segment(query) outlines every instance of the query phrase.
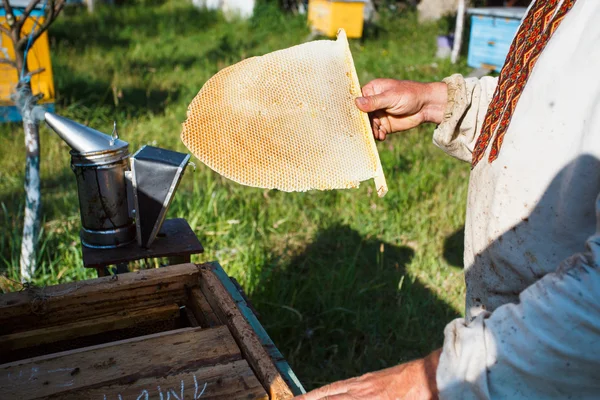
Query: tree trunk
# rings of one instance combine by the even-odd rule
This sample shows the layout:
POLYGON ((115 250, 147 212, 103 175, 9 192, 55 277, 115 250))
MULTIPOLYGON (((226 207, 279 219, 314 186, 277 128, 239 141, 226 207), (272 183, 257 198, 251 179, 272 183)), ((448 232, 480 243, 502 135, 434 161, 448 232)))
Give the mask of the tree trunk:
MULTIPOLYGON (((35 273, 41 221, 40 159, 40 151, 39 122, 34 115, 34 110, 37 100, 32 94, 30 80, 30 74, 28 69, 26 55, 29 48, 52 23, 64 7, 66 0, 44 0, 43 6, 44 22, 34 24, 31 32, 22 32, 23 25, 30 16, 30 12, 41 4, 42 0, 29 0, 27 6, 22 12, 22 16, 16 19, 9 0, 2 0, 5 16, 14 50, 14 63, 19 79, 14 96, 14 102, 21 114, 23 120, 24 136, 26 155, 25 182, 24 186, 26 199, 25 206, 20 262, 21 281, 31 280, 35 273)), ((2 30, 7 30, 6 25, 2 30)), ((37 70, 33 74, 41 72, 37 70)))
POLYGON ((16 103, 19 107, 23 118, 24 135, 26 152, 25 182, 24 186, 26 199, 25 207, 20 262, 21 281, 30 281, 35 272, 37 257, 37 247, 40 229, 41 217, 40 163, 40 149, 39 126, 32 116, 32 106, 33 104, 30 83, 20 85, 17 91, 17 99, 16 103))
POLYGON ((459 0, 458 3, 456 22, 453 47, 451 55, 451 61, 454 65, 457 62, 461 47, 462 43, 462 37, 464 21, 465 7, 465 0, 459 0))

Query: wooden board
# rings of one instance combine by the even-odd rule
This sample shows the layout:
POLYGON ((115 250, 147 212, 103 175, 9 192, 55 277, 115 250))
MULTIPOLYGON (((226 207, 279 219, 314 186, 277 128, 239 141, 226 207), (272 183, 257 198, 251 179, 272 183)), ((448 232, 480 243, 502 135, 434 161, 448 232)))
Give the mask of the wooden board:
POLYGON ((75 339, 100 333, 113 331, 128 328, 138 324, 176 318, 179 314, 179 306, 175 304, 153 308, 129 311, 125 310, 114 315, 95 318, 74 322, 62 325, 30 330, 23 332, 0 336, 0 355, 10 351, 71 339, 75 339))
POLYGON ((83 258, 85 267, 96 268, 128 262, 146 258, 173 257, 185 257, 188 262, 190 255, 202 253, 204 249, 195 234, 185 219, 178 218, 174 219, 165 220, 157 237, 149 249, 141 247, 135 242, 125 246, 113 249, 98 249, 82 247, 83 258))
POLYGON ((181 399, 189 399, 193 400, 200 399, 242 399, 246 400, 259 399, 268 399, 266 392, 245 360, 240 360, 229 363, 217 365, 158 378, 143 378, 129 384, 117 384, 96 388, 82 390, 60 395, 61 400, 95 399, 102 400, 133 400, 170 399, 174 400, 181 399))
POLYGON ((275 400, 282 399, 292 399, 294 395, 284 380, 248 323, 242 315, 229 294, 212 271, 210 265, 203 265, 200 267, 201 273, 200 288, 213 309, 222 321, 226 322, 244 355, 268 393, 271 399, 275 400))
POLYGON ((18 332, 33 326, 40 327, 58 325, 67 321, 76 321, 111 314, 133 308, 152 307, 176 303, 183 303, 187 295, 186 288, 196 286, 199 275, 198 268, 193 264, 184 264, 171 267, 148 270, 119 275, 117 279, 107 277, 44 288, 39 288, 6 294, 0 297, 0 335, 18 332))
POLYGON ((188 302, 188 305, 201 325, 205 327, 211 327, 218 326, 223 324, 206 299, 206 298, 198 286, 190 290, 188 302))
POLYGON ((88 387, 100 387, 110 385, 117 385, 121 391, 121 385, 129 385, 141 379, 173 375, 203 367, 240 360, 242 355, 229 330, 224 326, 210 329, 188 328, 71 351, 0 365, 0 399, 20 399, 24 400, 48 397, 84 389, 88 387))
POLYGON ((240 311, 252 329, 253 332, 269 355, 274 364, 286 383, 295 395, 300 395, 306 393, 301 383, 283 356, 273 342, 259 321, 252 305, 250 304, 241 287, 234 279, 229 277, 217 262, 211 262, 204 264, 214 273, 235 303, 236 308, 240 311))

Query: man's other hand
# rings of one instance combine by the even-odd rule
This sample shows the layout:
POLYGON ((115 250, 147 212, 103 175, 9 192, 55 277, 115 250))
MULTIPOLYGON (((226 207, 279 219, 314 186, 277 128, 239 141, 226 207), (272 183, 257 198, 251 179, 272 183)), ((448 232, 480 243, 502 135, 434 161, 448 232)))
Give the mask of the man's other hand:
POLYGON ((369 373, 359 377, 333 383, 296 398, 298 400, 393 400, 404 399, 425 400, 437 398, 436 372, 441 352, 440 348, 423 359, 413 361, 373 373, 369 373))
POLYGON ((369 113, 374 137, 379 140, 384 140, 388 134, 413 128, 425 122, 441 123, 447 103, 447 87, 445 83, 438 82, 430 83, 423 83, 390 79, 375 79, 362 88, 363 97, 356 98, 356 105, 361 111, 369 113))

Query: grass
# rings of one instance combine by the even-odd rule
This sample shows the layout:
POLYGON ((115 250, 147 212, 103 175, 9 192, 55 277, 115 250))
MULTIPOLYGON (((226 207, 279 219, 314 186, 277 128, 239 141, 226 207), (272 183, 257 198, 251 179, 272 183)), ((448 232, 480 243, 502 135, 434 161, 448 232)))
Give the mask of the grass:
MULTIPOLYGON (((425 126, 393 137, 378 145, 390 192, 381 200, 374 194, 372 182, 366 182, 357 190, 298 193, 284 193, 241 186, 226 180, 202 165, 185 175, 168 216, 187 218, 207 251, 194 261, 218 260, 241 283, 260 314, 261 321, 307 389, 424 355, 441 344, 443 325, 462 312, 464 297, 461 238, 469 168, 445 155, 431 144, 432 126, 425 126)), ((130 142, 133 151, 146 142, 186 152, 178 137, 188 104, 205 81, 220 69, 239 60, 304 42, 309 32, 303 16, 282 15, 276 8, 262 4, 252 20, 227 23, 220 14, 195 9, 185 1, 169 0, 160 4, 134 3, 116 8, 101 8, 93 15, 71 8, 49 31, 57 98, 57 113, 110 133, 113 119, 118 121, 121 137, 130 142)), ((44 220, 36 284, 45 285, 90 278, 94 275, 83 269, 78 235, 79 219, 75 180, 70 170, 68 148, 45 126, 42 130, 42 187, 44 220)), ((418 25, 413 14, 406 12, 399 15, 383 15, 376 27, 368 27, 363 39, 350 42, 361 83, 379 76, 428 81, 437 80, 466 68, 435 59, 435 37, 443 25, 418 25)), ((0 234, 0 290, 18 290, 18 260, 22 214, 24 157, 22 128, 16 124, 0 125, 0 193, 2 230, 0 234)))

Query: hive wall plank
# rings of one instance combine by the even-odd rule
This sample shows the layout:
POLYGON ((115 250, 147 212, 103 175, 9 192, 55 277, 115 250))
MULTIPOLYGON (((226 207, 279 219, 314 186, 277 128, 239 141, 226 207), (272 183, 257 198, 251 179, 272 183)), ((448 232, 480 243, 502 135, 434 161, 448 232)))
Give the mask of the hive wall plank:
POLYGON ((227 363, 241 359, 240 350, 226 326, 211 329, 187 328, 54 354, 18 361, 0 366, 0 399, 33 399, 54 396, 62 397, 63 394, 86 388, 90 389, 113 384, 123 385, 146 378, 157 379, 185 371, 222 363, 227 363))
POLYGON ((198 269, 194 264, 184 264, 165 268, 145 270, 118 275, 118 279, 107 277, 53 286, 45 288, 34 288, 0 296, 0 336, 29 329, 62 324, 105 315, 132 308, 146 308, 175 303, 182 303, 187 296, 186 288, 197 285, 198 269))
POLYGON ((263 347, 267 352, 285 381, 295 395, 300 395, 306 393, 301 383, 283 356, 277 348, 259 321, 252 306, 246 302, 249 301, 242 291, 241 287, 229 277, 217 262, 212 262, 208 264, 232 298, 236 305, 255 333, 263 347))
POLYGON ((272 400, 289 399, 294 397, 293 393, 284 380, 260 342, 254 331, 242 315, 229 294, 212 270, 210 264, 200 265, 200 288, 213 309, 217 314, 221 321, 225 322, 231 331, 243 354, 272 400))
POLYGON ((179 307, 176 303, 164 306, 160 306, 155 308, 136 310, 125 310, 113 315, 89 319, 65 324, 58 326, 53 326, 0 336, 0 355, 13 351, 33 346, 37 346, 56 342, 64 340, 73 339, 105 332, 128 328, 143 323, 177 318, 179 314, 179 307))

